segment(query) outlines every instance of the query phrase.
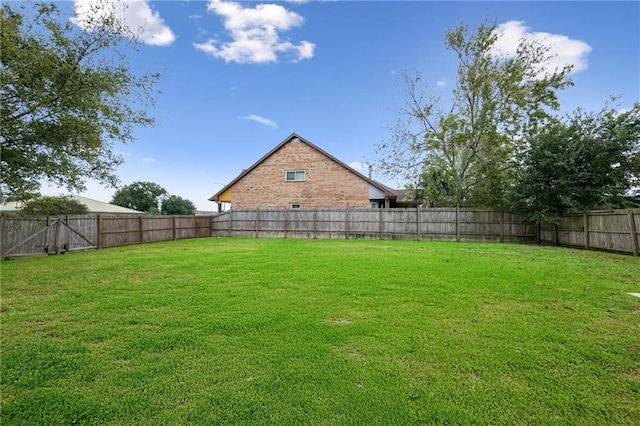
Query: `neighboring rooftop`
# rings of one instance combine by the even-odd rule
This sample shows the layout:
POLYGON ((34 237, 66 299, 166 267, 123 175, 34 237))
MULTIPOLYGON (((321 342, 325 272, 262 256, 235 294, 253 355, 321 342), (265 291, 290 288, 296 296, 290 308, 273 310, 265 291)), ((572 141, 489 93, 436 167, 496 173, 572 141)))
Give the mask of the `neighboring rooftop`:
MULTIPOLYGON (((100 201, 77 195, 73 195, 69 197, 87 206, 89 213, 100 214, 145 214, 142 212, 100 201)), ((22 206, 22 202, 10 202, 5 204, 0 205, 0 213, 15 213, 19 212, 22 206)))

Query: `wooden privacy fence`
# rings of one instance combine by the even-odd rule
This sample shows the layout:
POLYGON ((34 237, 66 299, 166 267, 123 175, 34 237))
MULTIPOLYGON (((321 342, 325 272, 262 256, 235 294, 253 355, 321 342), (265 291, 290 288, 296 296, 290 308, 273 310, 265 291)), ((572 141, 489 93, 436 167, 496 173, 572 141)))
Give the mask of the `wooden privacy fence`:
POLYGON ((115 216, 99 216, 99 241, 98 248, 137 244, 181 239, 205 237, 211 237, 211 216, 143 216, 131 217, 115 216))
POLYGON ((440 208, 436 209, 356 209, 274 210, 269 209, 233 210, 212 217, 212 236, 303 238, 365 238, 419 240, 519 242, 527 243, 534 242, 594 250, 603 250, 640 256, 640 209, 604 211, 597 211, 563 217, 559 224, 542 224, 538 226, 525 221, 523 215, 495 210, 440 208))
POLYGON ((583 248, 589 250, 602 250, 632 254, 636 256, 640 255, 640 209, 632 209, 628 210, 594 211, 582 214, 563 217, 559 224, 541 224, 540 229, 540 241, 543 243, 559 245, 569 247, 583 248))
POLYGON ((112 215, 82 215, 52 216, 45 218, 30 218, 13 215, 0 215, 0 258, 59 253, 70 251, 103 248, 125 245, 190 238, 211 237, 211 216, 152 216, 140 215, 134 216, 112 215))
POLYGON ((212 237, 340 238, 351 239, 362 238, 416 240, 517 242, 528 243, 537 242, 563 246, 640 255, 640 209, 592 212, 564 217, 559 224, 543 224, 539 226, 526 222, 521 215, 495 210, 441 208, 437 209, 363 209, 273 210, 269 209, 233 210, 214 216, 153 216, 85 215, 53 216, 41 219, 27 218, 14 215, 0 215, 0 258, 47 254, 189 238, 212 237))
POLYGON ((97 228, 97 223, 94 217, 85 215, 61 216, 53 216, 41 218, 24 218, 16 216, 0 215, 1 226, 0 241, 2 258, 9 256, 13 257, 31 255, 43 255, 98 247, 97 228))
POLYGON ((445 208, 433 209, 417 209, 366 209, 270 210, 255 209, 249 210, 231 210, 213 217, 212 228, 212 236, 303 238, 343 238, 350 239, 363 238, 386 239, 518 242, 536 242, 538 238, 536 225, 525 222, 523 218, 517 214, 494 210, 445 208))

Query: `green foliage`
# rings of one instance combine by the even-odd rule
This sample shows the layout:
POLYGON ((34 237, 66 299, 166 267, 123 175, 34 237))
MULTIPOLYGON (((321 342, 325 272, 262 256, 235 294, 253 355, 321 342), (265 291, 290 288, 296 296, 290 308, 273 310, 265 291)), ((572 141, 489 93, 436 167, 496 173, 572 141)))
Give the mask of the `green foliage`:
POLYGON ((413 77, 405 74, 406 102, 389 141, 378 146, 381 170, 390 175, 399 176, 425 190, 431 198, 450 205, 503 206, 506 201, 505 189, 509 188, 514 179, 512 161, 518 149, 517 141, 550 120, 549 112, 559 107, 556 92, 573 83, 568 78, 569 66, 553 72, 540 73, 541 65, 547 60, 550 47, 523 40, 515 57, 508 57, 495 51, 494 46, 497 39, 496 24, 485 23, 472 30, 463 25, 446 32, 445 46, 456 54, 458 65, 457 81, 450 102, 444 103, 436 95, 429 95, 428 88, 423 85, 420 72, 413 77), (440 181, 429 187, 426 180, 434 176, 440 181))
POLYGON ((111 203, 112 204, 144 212, 155 213, 159 213, 159 206, 162 197, 168 195, 167 191, 162 187, 156 183, 140 181, 137 181, 127 186, 124 186, 115 193, 111 203))
POLYGON ((191 215, 195 214, 197 209, 193 202, 175 195, 171 195, 162 200, 162 211, 161 211, 163 215, 191 215))
POLYGON ((137 181, 120 189, 115 193, 111 203, 120 206, 144 212, 148 214, 157 215, 161 214, 166 215, 193 215, 196 211, 196 207, 191 201, 175 195, 169 195, 165 188, 155 183, 149 182, 137 181))
POLYGON ((640 257, 527 245, 355 240, 325 240, 201 238, 2 262, 2 425, 272 425, 616 425, 637 425, 640 414, 638 299, 628 295, 640 282, 640 257))
POLYGON ((129 30, 115 17, 104 12, 109 6, 98 3, 94 7, 104 9, 92 23, 92 31, 83 31, 72 24, 66 16, 61 16, 55 3, 3 2, 0 12, 1 47, 0 130, 2 174, 0 178, 0 197, 24 200, 39 190, 42 180, 77 191, 83 190, 86 179, 93 179, 114 187, 118 181, 114 171, 123 160, 113 149, 113 143, 125 143, 133 140, 133 131, 136 127, 153 124, 145 109, 154 103, 153 87, 158 78, 157 74, 137 76, 130 71, 127 56, 128 51, 136 49, 136 41, 131 41, 129 30))
POLYGON ((586 113, 579 110, 565 120, 559 120, 543 129, 536 135, 528 140, 529 148, 524 154, 518 170, 518 178, 513 197, 515 206, 529 215, 531 219, 540 222, 557 220, 562 214, 598 209, 637 207, 632 200, 638 196, 638 184, 640 176, 640 104, 635 104, 634 109, 620 114, 606 107, 598 113, 586 113))
POLYGON ((68 196, 43 196, 27 201, 20 211, 20 215, 33 216, 65 215, 70 214, 86 214, 88 210, 87 206, 76 200, 68 196))
POLYGON ((150 215, 160 215, 162 214, 160 209, 155 207, 152 207, 145 211, 145 214, 150 215))
POLYGON ((418 178, 416 186, 408 185, 407 190, 414 194, 414 199, 427 207, 433 208, 437 207, 456 206, 456 195, 455 176, 451 171, 441 167, 424 168, 418 178))

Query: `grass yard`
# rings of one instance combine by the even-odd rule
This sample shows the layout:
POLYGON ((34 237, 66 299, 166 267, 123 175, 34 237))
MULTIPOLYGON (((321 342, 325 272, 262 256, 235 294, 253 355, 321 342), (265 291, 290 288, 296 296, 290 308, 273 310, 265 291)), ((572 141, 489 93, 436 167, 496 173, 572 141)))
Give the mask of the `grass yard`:
POLYGON ((92 424, 125 425, 232 424, 325 424, 360 425, 459 424, 552 424, 619 425, 640 423, 640 299, 626 294, 640 291, 640 257, 525 245, 379 241, 247 239, 205 238, 1 262, 1 321, 2 425, 92 424))

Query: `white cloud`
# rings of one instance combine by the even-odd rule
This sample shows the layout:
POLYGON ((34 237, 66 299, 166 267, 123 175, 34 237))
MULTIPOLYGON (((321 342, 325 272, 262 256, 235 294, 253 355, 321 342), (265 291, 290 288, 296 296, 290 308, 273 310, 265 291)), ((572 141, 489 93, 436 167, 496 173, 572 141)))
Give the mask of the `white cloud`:
POLYGON ((443 87, 447 85, 447 82, 444 80, 439 80, 436 82, 437 86, 442 87, 443 87))
POLYGON ((304 4, 309 2, 309 0, 285 0, 286 2, 296 4, 304 4))
POLYGON ((533 41, 550 47, 548 54, 550 58, 540 71, 543 73, 550 72, 561 69, 566 65, 573 65, 572 74, 587 69, 587 57, 592 49, 586 42, 579 40, 574 40, 565 35, 542 32, 532 32, 530 28, 525 26, 523 21, 509 21, 498 26, 495 30, 499 35, 494 46, 494 54, 501 54, 511 58, 516 55, 517 49, 521 40, 533 41))
POLYGON ((301 25, 304 20, 300 15, 276 4, 259 4, 252 8, 246 8, 236 2, 229 2, 218 0, 210 0, 208 10, 222 17, 224 21, 224 26, 231 36, 232 41, 227 42, 211 39, 203 43, 194 43, 195 48, 226 62, 251 63, 259 63, 278 62, 278 54, 289 54, 294 62, 313 57, 315 45, 307 41, 303 41, 296 45, 288 41, 281 39, 279 33, 301 25))
POLYGON ((155 163, 157 160, 155 158, 145 157, 142 159, 143 163, 150 164, 155 163))
POLYGON ((70 20, 85 30, 91 30, 99 26, 106 17, 113 16, 124 26, 131 36, 137 37, 142 42, 149 45, 163 46, 171 44, 175 39, 175 35, 160 16, 158 12, 153 10, 148 0, 129 1, 113 0, 74 0, 74 8, 75 16, 70 20))
POLYGON ((251 114, 246 116, 240 117, 243 119, 253 121, 275 129, 279 127, 278 126, 276 122, 267 118, 266 118, 256 115, 251 114))

